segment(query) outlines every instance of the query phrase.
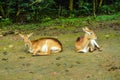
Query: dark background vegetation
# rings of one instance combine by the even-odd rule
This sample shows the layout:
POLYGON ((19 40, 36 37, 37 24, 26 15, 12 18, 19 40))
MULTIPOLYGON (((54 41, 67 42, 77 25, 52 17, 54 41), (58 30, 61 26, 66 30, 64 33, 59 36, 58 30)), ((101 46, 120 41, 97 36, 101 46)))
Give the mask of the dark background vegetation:
POLYGON ((49 21, 53 19, 60 18, 78 18, 88 16, 92 16, 96 17, 98 15, 108 14, 108 15, 112 14, 117 13, 120 11, 120 0, 0 0, 0 16, 1 22, 4 22, 4 24, 19 23, 23 24, 24 23, 31 23, 49 21))

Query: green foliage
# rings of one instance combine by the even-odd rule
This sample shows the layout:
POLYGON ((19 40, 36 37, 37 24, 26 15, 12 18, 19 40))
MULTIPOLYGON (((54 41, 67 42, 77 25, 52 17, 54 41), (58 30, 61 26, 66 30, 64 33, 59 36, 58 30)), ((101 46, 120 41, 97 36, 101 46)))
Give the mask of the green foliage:
POLYGON ((2 19, 0 23, 3 27, 4 24, 4 26, 12 24, 12 21, 8 18, 4 18, 6 19, 2 19))
POLYGON ((104 15, 98 16, 94 19, 97 21, 103 21, 112 20, 119 19, 120 15, 120 13, 116 13, 118 14, 108 15, 104 15))
POLYGON ((41 19, 45 17, 45 16, 49 13, 47 12, 51 10, 47 7, 51 7, 54 2, 52 1, 54 0, 43 0, 36 2, 34 5, 30 6, 29 12, 31 12, 27 14, 27 20, 30 21, 41 21, 41 19), (42 15, 41 16, 41 14, 42 14, 42 15))
POLYGON ((53 9, 48 7, 51 7, 53 5, 54 1, 52 0, 22 0, 16 1, 12 0, 8 1, 4 0, 6 1, 0 1, 1 6, 0 7, 0 13, 3 17, 4 18, 9 18, 15 21, 40 21, 42 17, 43 17, 49 14, 48 12, 53 11, 50 9, 53 9))
POLYGON ((79 9, 81 14, 84 15, 90 15, 91 11, 91 3, 84 3, 81 7, 80 5, 80 9, 79 9))
POLYGON ((15 29, 20 30, 29 30, 29 31, 37 29, 40 27, 41 27, 45 28, 44 27, 61 29, 62 31, 62 29, 66 29, 68 30, 73 28, 82 26, 87 25, 91 25, 95 23, 97 21, 101 21, 99 22, 104 21, 112 21, 118 19, 119 22, 120 16, 119 18, 120 14, 120 13, 116 13, 118 14, 110 15, 104 15, 98 16, 95 18, 92 16, 87 17, 73 18, 62 18, 54 19, 54 20, 48 17, 49 18, 44 18, 41 23, 35 23, 37 24, 32 23, 28 24, 16 24, 10 25, 11 23, 9 19, 5 19, 1 21, 3 27, 0 28, 5 29, 6 29, 17 30, 15 29))
POLYGON ((41 20, 42 22, 46 22, 52 20, 50 17, 46 17, 41 20))
MULTIPOLYGON (((82 16, 89 16, 93 14, 93 0, 86 1, 82 0, 73 0, 73 9, 71 12, 69 9, 69 0, 60 0, 62 1, 58 0, 1 0, 0 3, 0 16, 2 16, 4 20, 5 19, 9 19, 13 21, 14 22, 19 22, 19 23, 23 22, 27 23, 25 22, 40 22, 44 21, 43 22, 58 18, 58 17, 61 18, 61 17, 68 18, 75 18, 79 16, 81 17, 82 16)), ((120 1, 118 0, 112 0, 112 2, 107 1, 103 1, 103 3, 100 8, 99 5, 99 0, 98 1, 98 3, 96 0, 96 13, 97 15, 104 14, 111 14, 116 13, 120 11, 120 1)), ((8 23, 5 21, 4 21, 4 22, 8 23)))
POLYGON ((115 13, 116 12, 113 6, 107 5, 103 5, 100 9, 100 11, 104 13, 104 14, 108 14, 115 13))

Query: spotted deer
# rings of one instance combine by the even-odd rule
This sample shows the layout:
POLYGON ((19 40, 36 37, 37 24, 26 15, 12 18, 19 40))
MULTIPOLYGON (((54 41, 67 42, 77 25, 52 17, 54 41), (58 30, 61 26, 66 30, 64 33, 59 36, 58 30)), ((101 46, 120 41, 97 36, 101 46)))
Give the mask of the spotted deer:
POLYGON ((62 51, 62 45, 60 41, 58 39, 54 38, 47 37, 38 39, 36 40, 32 40, 31 42, 30 37, 33 33, 29 33, 31 34, 22 35, 24 34, 19 34, 23 39, 26 47, 27 46, 28 47, 28 51, 34 55, 48 55, 52 53, 57 53, 62 51))
POLYGON ((93 52, 97 47, 100 51, 100 48, 96 41, 97 37, 95 33, 93 33, 95 32, 91 30, 87 27, 85 27, 81 29, 85 32, 84 36, 78 37, 75 43, 75 48, 77 52, 85 53, 91 51, 89 52, 93 52))

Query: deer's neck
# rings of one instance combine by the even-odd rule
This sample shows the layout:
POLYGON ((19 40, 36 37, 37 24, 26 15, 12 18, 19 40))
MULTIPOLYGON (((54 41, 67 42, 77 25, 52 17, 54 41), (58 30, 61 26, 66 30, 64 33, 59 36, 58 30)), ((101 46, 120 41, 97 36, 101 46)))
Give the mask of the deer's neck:
POLYGON ((31 40, 27 41, 29 42, 28 45, 28 50, 31 54, 32 52, 32 44, 31 40))
POLYGON ((84 42, 87 44, 89 44, 90 40, 90 38, 88 34, 85 34, 84 37, 84 42))

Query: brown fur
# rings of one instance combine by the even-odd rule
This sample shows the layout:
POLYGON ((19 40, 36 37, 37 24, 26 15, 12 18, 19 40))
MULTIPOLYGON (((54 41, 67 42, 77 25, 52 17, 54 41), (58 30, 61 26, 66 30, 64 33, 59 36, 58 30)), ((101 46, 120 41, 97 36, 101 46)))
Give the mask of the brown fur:
POLYGON ((92 39, 97 39, 96 34, 91 30, 86 27, 84 28, 83 29, 84 33, 85 32, 84 36, 78 37, 76 40, 75 44, 75 48, 77 52, 83 51, 84 52, 83 49, 84 51, 85 46, 86 48, 86 53, 88 49, 89 52, 89 50, 92 51, 94 50, 94 48, 90 42, 92 39))
POLYGON ((52 53, 55 53, 60 52, 64 49, 62 49, 62 45, 60 41, 58 39, 54 38, 46 37, 47 38, 42 38, 35 40, 30 41, 29 38, 32 34, 26 35, 19 34, 24 40, 25 46, 26 44, 29 48, 29 52, 33 53, 33 55, 48 55, 52 53))

